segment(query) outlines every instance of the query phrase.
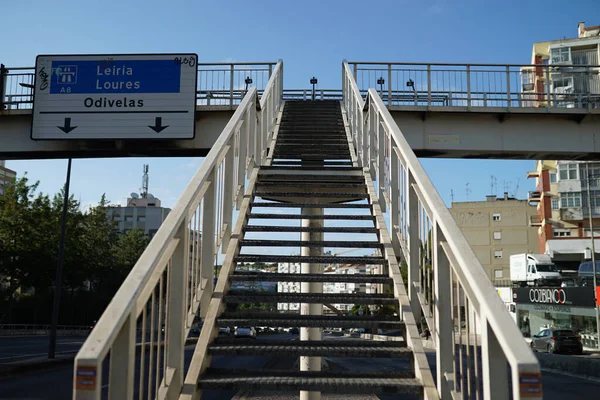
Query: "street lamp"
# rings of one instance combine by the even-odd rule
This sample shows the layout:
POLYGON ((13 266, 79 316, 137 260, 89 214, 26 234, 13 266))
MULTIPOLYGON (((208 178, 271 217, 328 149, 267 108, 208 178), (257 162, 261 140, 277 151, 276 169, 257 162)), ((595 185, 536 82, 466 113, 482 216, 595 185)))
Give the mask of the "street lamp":
POLYGON ((591 256, 593 268, 593 285, 594 297, 595 301, 594 306, 596 312, 597 334, 597 346, 600 350, 600 308, 598 307, 597 288, 597 270, 595 258, 595 249, 594 232, 592 211, 591 202, 591 193, 590 186, 592 177, 589 173, 589 162, 586 165, 587 194, 588 211, 589 219, 591 242, 591 256))
POLYGON ((377 84, 380 85, 380 92, 381 92, 380 96, 383 97, 383 86, 385 83, 385 79, 382 77, 381 77, 377 80, 377 84))
POLYGON ((310 83, 312 86, 312 99, 314 102, 315 98, 315 86, 318 82, 317 78, 313 76, 310 81, 310 83))
POLYGON ((249 85, 253 83, 253 81, 251 77, 249 75, 247 78, 246 76, 245 83, 245 90, 247 93, 248 87, 249 85))
POLYGON ((417 102, 417 91, 415 87, 414 82, 412 79, 410 79, 406 82, 406 86, 412 88, 415 96, 415 106, 417 102))

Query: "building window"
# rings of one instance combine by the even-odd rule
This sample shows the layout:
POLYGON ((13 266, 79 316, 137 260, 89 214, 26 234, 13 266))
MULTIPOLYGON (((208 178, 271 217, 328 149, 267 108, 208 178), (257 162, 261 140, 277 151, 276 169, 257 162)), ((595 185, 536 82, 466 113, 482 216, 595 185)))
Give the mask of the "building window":
POLYGON ((556 172, 550 172, 549 175, 549 179, 551 184, 556 183, 557 181, 557 176, 556 172))
POLYGON ((116 216, 112 219, 116 222, 120 222, 121 221, 121 217, 120 216, 116 216))
POLYGON ((558 48, 553 48, 550 52, 551 64, 558 63, 570 62, 571 60, 571 51, 570 47, 560 47, 558 48))
POLYGON ((567 163, 565 164, 559 164, 558 168, 559 170, 559 179, 562 180, 573 180, 578 179, 577 169, 577 164, 571 163, 567 163))
POLYGON ((552 198, 551 200, 551 204, 552 210, 558 210, 560 208, 559 205, 559 199, 557 198, 552 198))
POLYGON ((138 218, 138 222, 144 222, 146 221, 146 217, 144 216, 139 216, 138 218))
POLYGON ((125 222, 133 222, 133 216, 125 216, 125 222))
POLYGON ((495 269, 494 272, 494 278, 497 279, 502 279, 503 277, 503 270, 501 269, 495 269))
POLYGON ((571 231, 566 229, 554 229, 553 232, 553 236, 556 237, 570 237, 571 235, 571 231))
POLYGON ((561 203, 560 207, 562 208, 575 207, 581 207, 581 193, 579 192, 563 192, 565 193, 560 193, 560 197, 561 203))
POLYGON ((493 216, 493 221, 500 221, 501 219, 501 214, 499 213, 494 213, 493 216))
POLYGON ((500 240, 502 237, 502 233, 499 231, 495 231, 493 234, 495 240, 500 240))
POLYGON ((494 250, 494 258, 497 259, 502 259, 502 250, 494 250))
MULTIPOLYGON (((588 228, 584 228, 583 231, 584 237, 590 237, 591 235, 591 230, 588 228)), ((594 228, 594 237, 600 237, 600 228, 594 228)))

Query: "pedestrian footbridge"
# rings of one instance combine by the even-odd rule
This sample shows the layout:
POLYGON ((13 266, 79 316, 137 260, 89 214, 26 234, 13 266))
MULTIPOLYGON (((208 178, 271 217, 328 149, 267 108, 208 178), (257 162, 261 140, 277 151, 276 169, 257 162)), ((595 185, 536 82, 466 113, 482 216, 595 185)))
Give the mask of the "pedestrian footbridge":
MULTIPOLYGON (((196 174, 94 328, 75 359, 73 399, 199 399, 211 390, 224 389, 255 394, 289 392, 303 399, 317 399, 329 392, 347 395, 390 393, 399 398, 427 398, 542 399, 540 366, 416 156, 446 142, 447 149, 466 140, 461 134, 428 132, 428 140, 410 143, 402 127, 450 118, 457 124, 473 118, 499 125, 517 119, 523 127, 561 120, 580 135, 598 120, 597 99, 580 95, 569 109, 550 93, 522 94, 510 65, 496 73, 506 78, 497 87, 485 89, 493 80, 475 67, 402 66, 342 62, 341 91, 286 91, 283 82, 283 61, 269 66, 268 79, 259 90, 255 86, 215 93, 199 90, 199 113, 228 112, 229 117, 196 174), (300 341, 234 339, 218 335, 219 327, 300 327, 300 341), (404 370, 365 372, 350 368, 344 372, 322 369, 322 358, 405 359, 404 370), (323 328, 361 328, 399 331, 398 341, 383 342, 354 339, 332 342, 323 337, 323 328), (250 369, 243 358, 257 355, 297 357, 296 369, 250 369), (300 282, 299 293, 275 293, 258 290, 255 282, 300 282), (300 263, 299 272, 248 271, 247 263, 300 263), (354 264, 372 267, 369 274, 325 274, 324 264, 354 264), (327 293, 323 288, 330 284, 361 284, 376 290, 346 294, 327 293), (324 311, 336 304, 357 304, 377 312, 354 315, 324 311), (220 369, 211 362, 219 355, 239 357, 236 368, 220 369), (426 326, 430 331, 436 359, 428 358, 421 334, 426 326), (186 344, 197 325, 201 328, 190 359, 186 359, 186 344), (324 250, 357 249, 364 254, 339 256, 324 250), (299 311, 279 310, 276 303, 300 303, 299 311), (476 83, 483 74, 486 85, 476 83), (256 303, 267 307, 241 307, 256 303)), ((472 149, 455 150, 472 155, 499 148, 467 141, 472 149)), ((537 151, 522 145, 521 151, 534 158, 537 151)), ((563 153, 573 155, 574 146, 563 153)))

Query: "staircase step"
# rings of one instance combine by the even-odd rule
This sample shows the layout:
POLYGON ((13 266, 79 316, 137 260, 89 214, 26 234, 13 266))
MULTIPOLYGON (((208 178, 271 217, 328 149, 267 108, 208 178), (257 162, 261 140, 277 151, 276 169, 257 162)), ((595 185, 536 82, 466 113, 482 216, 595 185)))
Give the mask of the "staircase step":
POLYGON ((358 168, 359 171, 363 169, 360 167, 353 167, 352 161, 326 161, 322 163, 315 163, 296 161, 273 161, 272 166, 266 167, 264 166, 260 168, 269 168, 278 169, 284 166, 290 166, 290 168, 302 169, 315 170, 319 170, 319 167, 327 167, 325 168, 321 168, 320 170, 333 167, 334 168, 339 168, 344 171, 347 168, 358 168))
MULTIPOLYGON (((310 166, 306 165, 302 166, 288 166, 290 167, 271 165, 273 166, 261 166, 260 169, 262 171, 269 171, 273 170, 286 171, 294 171, 298 170, 307 171, 313 171, 317 172, 324 171, 328 171, 332 169, 326 168, 319 168, 316 166, 310 166)), ((363 169, 362 167, 358 167, 352 166, 352 162, 337 162, 333 165, 340 165, 340 167, 333 170, 337 172, 340 171, 362 171, 363 169), (347 166, 344 164, 350 164, 347 166)), ((293 162, 294 165, 298 162, 293 162)))
POLYGON ((298 181, 310 181, 341 183, 360 183, 365 185, 364 178, 362 175, 352 174, 334 174, 330 175, 324 174, 312 174, 308 173, 302 174, 259 174, 258 182, 261 184, 272 181, 277 182, 282 182, 280 181, 288 182, 292 180, 295 182, 298 181))
POLYGON ((383 245, 378 242, 370 241, 310 241, 288 240, 255 240, 243 239, 238 244, 243 247, 248 246, 277 247, 316 247, 355 248, 369 248, 382 249, 383 245))
POLYGON ((320 198, 324 197, 331 198, 346 198, 350 197, 355 198, 365 199, 369 197, 369 195, 365 193, 350 193, 328 192, 311 192, 307 191, 303 192, 288 192, 266 191, 257 190, 254 192, 254 196, 259 197, 299 197, 320 198))
POLYGON ((320 188, 348 188, 352 189, 357 188, 364 188, 366 191, 366 186, 364 182, 326 182, 304 181, 285 181, 267 182, 260 180, 256 185, 260 187, 297 187, 320 188))
POLYGON ((222 389, 240 391, 255 391, 259 392, 270 391, 282 392, 303 390, 310 391, 319 391, 325 393, 346 393, 350 394, 365 393, 421 394, 424 390, 417 379, 406 377, 406 374, 396 372, 392 373, 376 374, 364 372, 348 374, 317 372, 319 373, 294 372, 284 371, 276 375, 272 370, 252 371, 233 373, 228 369, 215 370, 209 369, 206 374, 199 379, 198 384, 199 389, 222 389))
POLYGON ((305 256, 289 255, 249 254, 247 255, 239 255, 233 260, 236 262, 249 262, 253 263, 262 262, 296 262, 301 263, 352 264, 383 265, 387 263, 384 257, 368 256, 357 256, 353 257, 349 256, 305 256))
POLYGON ((319 294, 303 293, 288 293, 278 292, 272 293, 231 290, 225 297, 226 303, 301 303, 324 304, 358 304, 381 305, 398 305, 398 300, 391 295, 383 294, 348 294, 326 293, 319 294))
POLYGON ((396 317, 382 316, 346 316, 308 315, 261 312, 252 312, 244 311, 242 312, 225 312, 216 321, 217 327, 240 326, 257 326, 280 327, 315 327, 334 328, 338 327, 345 328, 370 328, 393 329, 404 329, 404 323, 396 317))
POLYGON ((256 202, 254 201, 250 203, 250 207, 265 207, 272 208, 270 207, 281 208, 329 208, 336 209, 340 208, 361 209, 370 209, 372 205, 368 204, 358 204, 336 203, 287 203, 265 202, 256 202))
POLYGON ((396 358, 412 358, 412 350, 402 347, 394 342, 379 342, 384 344, 391 343, 395 344, 382 346, 378 345, 370 345, 377 342, 367 342, 354 340, 341 343, 317 341, 291 342, 289 341, 271 341, 260 343, 236 343, 234 339, 228 343, 210 344, 208 351, 210 355, 237 356, 248 356, 269 354, 271 356, 315 356, 338 357, 373 357, 396 358))
POLYGON ((372 233, 376 234, 380 232, 377 228, 359 227, 309 227, 287 226, 276 226, 254 225, 247 225, 242 228, 246 232, 313 232, 336 233, 372 233))
POLYGON ((249 214, 249 218, 260 219, 302 219, 325 220, 364 220, 375 221, 376 216, 366 215, 323 215, 301 214, 277 214, 255 213, 249 214))
POLYGON ((316 282, 339 283, 369 283, 392 284, 393 280, 389 276, 380 274, 318 274, 269 273, 239 271, 235 271, 230 278, 233 281, 271 282, 316 282))

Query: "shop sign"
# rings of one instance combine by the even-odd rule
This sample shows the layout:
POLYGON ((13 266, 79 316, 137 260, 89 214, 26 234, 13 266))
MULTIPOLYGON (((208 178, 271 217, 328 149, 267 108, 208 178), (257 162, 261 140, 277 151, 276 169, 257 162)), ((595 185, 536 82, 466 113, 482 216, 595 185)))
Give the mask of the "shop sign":
POLYGON ((592 287, 572 287, 560 288, 536 287, 534 288, 513 288, 513 300, 515 303, 532 304, 543 304, 563 306, 567 305, 571 306, 588 307, 594 307, 594 303, 595 299, 594 292, 592 287))

